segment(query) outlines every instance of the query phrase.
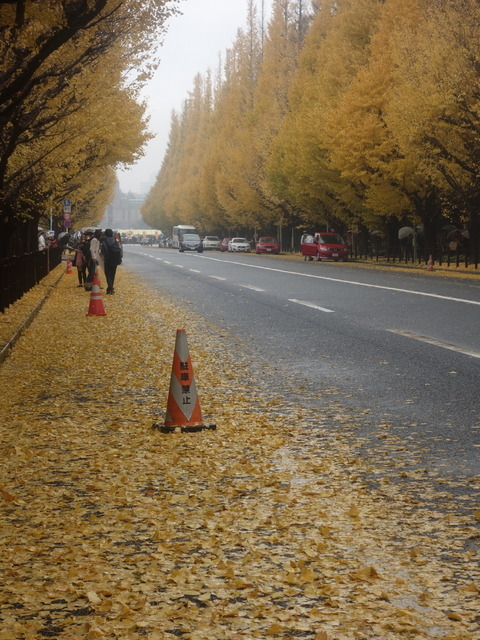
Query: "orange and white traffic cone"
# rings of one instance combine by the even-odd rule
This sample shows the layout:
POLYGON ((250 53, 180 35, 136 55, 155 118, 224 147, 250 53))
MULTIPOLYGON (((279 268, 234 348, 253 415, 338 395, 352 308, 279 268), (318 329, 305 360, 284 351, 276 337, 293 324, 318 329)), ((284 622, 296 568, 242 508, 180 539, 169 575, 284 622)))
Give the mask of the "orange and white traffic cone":
POLYGON ((66 265, 66 274, 72 274, 73 270, 72 269, 72 264, 70 258, 67 258, 66 265))
POLYGON ((184 329, 177 330, 167 407, 164 425, 153 424, 154 428, 159 428, 162 433, 170 433, 178 429, 182 432, 194 432, 206 429, 216 430, 216 425, 205 425, 203 421, 196 386, 193 369, 189 353, 187 337, 184 329))
POLYGON ((106 316, 106 314, 103 303, 98 276, 95 273, 93 280, 90 300, 89 309, 86 315, 89 316, 106 316))
POLYGON ((430 253, 429 259, 427 265, 427 271, 434 271, 433 262, 433 258, 431 254, 430 253))

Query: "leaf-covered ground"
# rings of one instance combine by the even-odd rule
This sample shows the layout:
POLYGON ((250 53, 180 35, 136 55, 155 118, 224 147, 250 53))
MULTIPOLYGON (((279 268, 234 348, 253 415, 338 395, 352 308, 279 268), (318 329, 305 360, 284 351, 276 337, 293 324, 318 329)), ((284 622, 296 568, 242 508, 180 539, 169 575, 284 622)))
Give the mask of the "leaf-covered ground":
MULTIPOLYGON (((233 640, 263 638, 323 640, 414 639, 474 640, 480 638, 478 510, 460 509, 451 495, 438 490, 449 479, 427 478, 426 471, 395 463, 396 456, 362 459, 353 419, 342 414, 326 391, 324 419, 320 420, 304 406, 293 406, 265 392, 269 373, 256 381, 235 337, 210 325, 167 297, 158 297, 121 268, 114 296, 104 296, 107 317, 86 317, 90 296, 76 286, 76 276, 63 276, 37 317, 0 368, 1 482, 0 639, 138 639, 233 640), (217 430, 191 434, 163 434, 151 427, 164 416, 177 328, 186 328, 204 421, 217 423, 217 430)), ((388 425, 379 425, 378 438, 387 451, 401 451, 401 444, 389 436, 388 425)), ((0 338, 4 342, 19 314, 13 308, 4 316, 0 338)), ((39 292, 38 286, 24 298, 23 305, 32 304, 39 292)), ((479 489, 472 478, 470 492, 479 489)))

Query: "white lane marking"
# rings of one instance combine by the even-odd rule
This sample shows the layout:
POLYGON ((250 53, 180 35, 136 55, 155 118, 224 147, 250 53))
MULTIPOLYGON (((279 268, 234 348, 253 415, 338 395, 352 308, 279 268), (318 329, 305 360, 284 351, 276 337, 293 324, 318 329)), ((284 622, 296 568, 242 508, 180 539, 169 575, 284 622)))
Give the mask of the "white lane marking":
MULTIPOLYGON (((480 301, 459 298, 419 291, 373 284, 324 276, 287 270, 276 268, 242 263, 232 260, 228 260, 228 263, 234 264, 250 268, 264 270, 309 278, 329 281, 339 283, 379 289, 409 294, 451 301, 458 302, 480 306, 480 301)), ((221 262, 225 262, 225 260, 204 256, 198 256, 203 259, 221 262)))
POLYGON ((333 310, 316 305, 307 301, 305 301, 294 299, 289 299, 289 301, 298 304, 318 310, 327 313, 335 313, 334 310, 333 310))
POLYGON ((264 292, 264 289, 259 288, 251 285, 243 284, 239 284, 240 287, 255 291, 260 292, 264 292))
POLYGON ((189 271, 192 272, 197 273, 201 273, 201 271, 195 269, 189 268, 189 271))
POLYGON ((426 343, 430 344, 476 358, 480 358, 480 353, 467 349, 462 348, 455 345, 431 338, 424 336, 407 331, 401 330, 389 330, 389 332, 413 339, 426 343))
POLYGON ((219 280, 221 281, 225 281, 226 279, 226 278, 218 276, 210 275, 209 277, 213 279, 219 280))
POLYGON ((173 265, 179 268, 183 268, 181 269, 185 268, 184 265, 176 264, 177 265, 173 265))
POLYGON ((171 264, 171 262, 166 260, 164 260, 164 263, 167 264, 171 264))

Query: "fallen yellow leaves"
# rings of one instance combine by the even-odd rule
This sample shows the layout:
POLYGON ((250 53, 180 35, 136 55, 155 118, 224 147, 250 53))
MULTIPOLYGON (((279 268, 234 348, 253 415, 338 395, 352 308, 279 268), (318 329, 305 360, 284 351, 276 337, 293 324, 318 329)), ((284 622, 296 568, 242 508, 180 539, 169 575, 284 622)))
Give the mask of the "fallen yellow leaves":
MULTIPOLYGON (((310 409, 282 408, 278 398, 265 401, 245 373, 250 367, 225 353, 226 330, 218 338, 214 329, 165 298, 159 300, 121 269, 116 295, 105 301, 108 317, 86 318, 87 297, 65 276, 38 318, 0 370, 4 398, 0 408, 2 469, 1 499, 0 640, 56 638, 66 640, 115 638, 119 640, 249 640, 260 638, 323 640, 410 640, 427 639, 472 640, 478 636, 478 558, 475 546, 475 518, 443 513, 392 481, 370 489, 365 480, 372 471, 356 450, 354 429, 335 406, 326 424, 313 427, 310 409), (187 328, 203 414, 217 423, 218 432, 162 435, 150 426, 165 410, 175 332, 179 326, 187 328)), ((394 469, 377 462, 374 471, 395 478, 394 469)), ((424 474, 417 472, 424 500, 427 492, 424 474)), ((416 470, 406 475, 414 483, 416 470)))
POLYGON ((15 496, 14 496, 7 491, 0 489, 0 494, 4 501, 5 500, 7 502, 11 502, 15 501, 15 496))
POLYGON ((379 579, 380 577, 377 571, 374 567, 370 566, 366 567, 357 570, 349 574, 352 579, 357 581, 371 581, 379 579))

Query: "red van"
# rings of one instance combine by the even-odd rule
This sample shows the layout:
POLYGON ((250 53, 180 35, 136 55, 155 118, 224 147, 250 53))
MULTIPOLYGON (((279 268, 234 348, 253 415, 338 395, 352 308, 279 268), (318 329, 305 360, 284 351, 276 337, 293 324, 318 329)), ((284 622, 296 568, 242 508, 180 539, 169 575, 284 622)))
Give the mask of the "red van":
POLYGON ((314 234, 304 234, 301 239, 301 253, 306 261, 315 259, 319 261, 327 259, 337 261, 348 261, 348 248, 342 237, 338 234, 333 232, 318 232, 314 234))

